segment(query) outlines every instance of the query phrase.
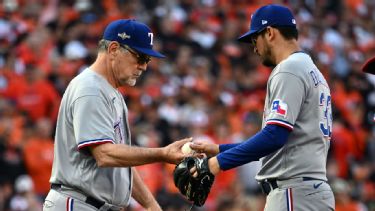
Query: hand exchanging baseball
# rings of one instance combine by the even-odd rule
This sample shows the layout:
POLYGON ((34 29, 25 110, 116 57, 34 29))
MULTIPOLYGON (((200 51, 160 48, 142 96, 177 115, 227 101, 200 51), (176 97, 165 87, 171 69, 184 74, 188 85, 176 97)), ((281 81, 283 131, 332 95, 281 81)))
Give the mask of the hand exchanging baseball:
POLYGON ((180 162, 187 156, 182 150, 184 144, 189 143, 194 139, 191 138, 187 138, 176 141, 170 144, 163 148, 164 152, 163 155, 164 161, 172 164, 176 164, 180 162))
POLYGON ((198 153, 205 153, 208 157, 212 157, 216 155, 220 152, 219 149, 219 145, 211 143, 204 141, 194 141, 189 145, 191 149, 197 152, 198 153))
POLYGON ((187 155, 191 155, 195 153, 195 150, 192 150, 190 146, 190 144, 193 142, 188 142, 184 144, 181 149, 182 153, 183 153, 187 155))

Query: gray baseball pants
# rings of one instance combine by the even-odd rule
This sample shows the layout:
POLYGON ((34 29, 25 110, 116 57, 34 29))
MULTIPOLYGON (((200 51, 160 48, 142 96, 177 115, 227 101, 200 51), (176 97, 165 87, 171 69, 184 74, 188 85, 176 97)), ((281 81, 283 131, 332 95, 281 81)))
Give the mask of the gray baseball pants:
POLYGON ((294 178, 296 179, 284 180, 280 180, 272 182, 274 184, 268 183, 264 184, 260 183, 263 190, 267 195, 266 203, 264 211, 333 211, 335 208, 335 202, 334 195, 329 184, 324 181, 320 180, 316 180, 311 178, 305 180, 304 178, 294 178))

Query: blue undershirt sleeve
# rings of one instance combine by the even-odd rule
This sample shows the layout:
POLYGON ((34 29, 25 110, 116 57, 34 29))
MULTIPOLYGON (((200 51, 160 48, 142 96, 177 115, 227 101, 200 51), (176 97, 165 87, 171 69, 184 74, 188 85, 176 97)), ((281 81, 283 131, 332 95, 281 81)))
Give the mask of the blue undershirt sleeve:
POLYGON ((234 143, 232 144, 220 144, 219 147, 219 151, 220 153, 232 148, 237 146, 238 145, 242 143, 234 143))
POLYGON ((239 144, 230 145, 221 147, 222 145, 219 146, 220 152, 217 156, 218 161, 220 166, 220 169, 224 170, 228 170, 247 163, 258 160, 263 157, 283 147, 287 141, 290 131, 290 130, 284 127, 277 125, 268 125, 246 141, 239 144), (226 149, 223 152, 222 149, 226 149))

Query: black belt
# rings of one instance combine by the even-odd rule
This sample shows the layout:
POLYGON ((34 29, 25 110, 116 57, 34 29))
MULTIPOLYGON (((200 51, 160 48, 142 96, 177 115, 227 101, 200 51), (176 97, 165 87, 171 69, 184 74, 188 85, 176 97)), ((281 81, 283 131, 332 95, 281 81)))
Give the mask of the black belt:
POLYGON ((259 183, 261 188, 262 192, 267 195, 273 190, 278 188, 277 181, 276 179, 268 179, 264 180, 259 183))
MULTIPOLYGON (((85 203, 89 204, 97 208, 98 209, 100 209, 105 203, 104 201, 98 200, 90 196, 86 196, 85 203)), ((57 191, 60 191, 62 186, 61 184, 51 184, 51 189, 53 189, 57 191)), ((107 210, 110 211, 111 211, 111 209, 107 210)))
MULTIPOLYGON (((271 191, 278 188, 277 179, 266 179, 264 180, 259 182, 261 189, 262 190, 264 194, 268 195, 271 191)), ((319 179, 308 177, 302 177, 302 180, 305 181, 318 180, 326 182, 327 181, 319 179)))

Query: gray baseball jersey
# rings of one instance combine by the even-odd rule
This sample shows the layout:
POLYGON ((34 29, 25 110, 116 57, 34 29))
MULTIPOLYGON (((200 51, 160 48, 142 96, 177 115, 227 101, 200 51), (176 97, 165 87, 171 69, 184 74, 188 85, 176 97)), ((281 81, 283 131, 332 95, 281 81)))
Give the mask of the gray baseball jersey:
POLYGON ((77 190, 87 195, 114 205, 121 206, 126 206, 129 202, 130 194, 132 186, 132 177, 131 168, 99 168, 94 158, 90 153, 87 147, 104 143, 121 144, 126 144, 130 145, 130 133, 127 121, 127 107, 121 94, 114 88, 101 76, 90 69, 86 69, 70 82, 62 99, 57 122, 54 153, 55 157, 50 182, 67 186, 77 190))
POLYGON ((331 99, 330 90, 326 81, 321 73, 314 64, 311 58, 306 53, 298 52, 291 55, 275 67, 270 76, 267 85, 267 92, 264 109, 263 128, 268 124, 275 124, 285 127, 291 131, 286 144, 282 148, 271 154, 261 159, 262 166, 256 177, 257 181, 272 178, 276 178, 282 180, 299 177, 310 177, 323 180, 327 180, 326 175, 326 162, 330 141, 332 126, 332 120, 331 99))

